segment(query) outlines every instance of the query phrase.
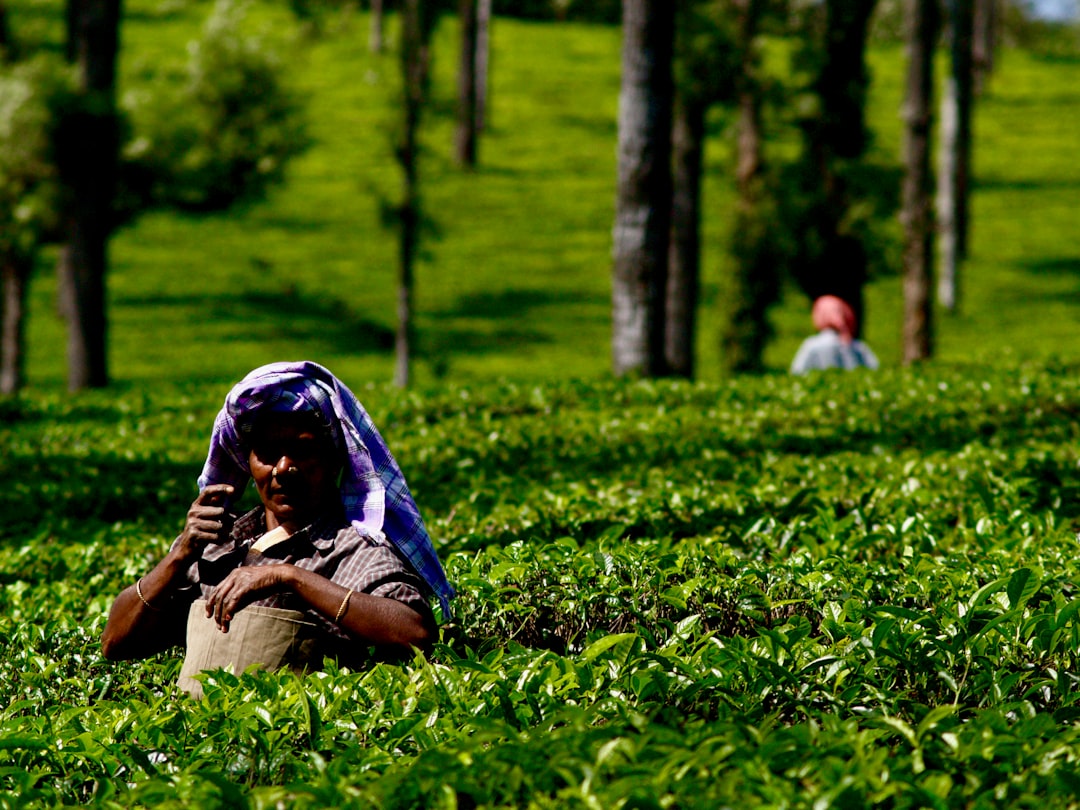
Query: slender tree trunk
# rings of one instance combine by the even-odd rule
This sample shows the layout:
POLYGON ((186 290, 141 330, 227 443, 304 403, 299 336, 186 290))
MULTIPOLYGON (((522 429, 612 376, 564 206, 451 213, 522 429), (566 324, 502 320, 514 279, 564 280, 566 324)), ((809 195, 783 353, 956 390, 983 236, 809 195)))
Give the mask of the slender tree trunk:
POLYGON ((973 74, 972 41, 973 0, 948 0, 949 19, 950 69, 943 94, 940 132, 941 136, 937 207, 941 265, 938 288, 938 300, 948 311, 954 311, 960 303, 960 265, 967 256, 969 221, 969 185, 971 154, 973 103, 973 74))
POLYGON ((732 242, 733 270, 726 322, 721 336, 723 364, 727 370, 737 372, 761 372, 764 368, 764 350, 771 331, 768 321, 768 310, 779 298, 779 262, 770 226, 771 218, 764 209, 767 203, 764 185, 762 90, 758 80, 759 62, 756 44, 764 3, 759 0, 742 0, 735 4, 737 12, 738 44, 741 54, 741 68, 737 94, 736 186, 737 194, 732 242))
POLYGON ((414 338, 413 309, 414 267, 419 241, 419 226, 421 219, 418 164, 418 141, 420 121, 425 96, 427 61, 422 18, 424 0, 402 0, 402 58, 404 105, 404 125, 398 154, 403 172, 403 197, 400 209, 399 278, 397 302, 398 320, 395 341, 395 385, 403 388, 409 385, 414 338))
POLYGON ((461 32, 461 46, 458 82, 458 108, 455 147, 455 152, 458 163, 468 168, 475 167, 477 160, 477 59, 477 0, 459 0, 459 17, 461 32))
POLYGON ((3 313, 0 322, 2 329, 0 333, 0 394, 9 395, 16 393, 21 389, 24 379, 23 373, 25 352, 25 305, 27 285, 32 265, 31 261, 12 257, 1 266, 2 282, 3 313))
POLYGON ((665 373, 665 301, 671 205, 672 64, 674 43, 674 5, 667 0, 622 0, 623 30, 622 71, 618 127, 618 170, 615 221, 613 231, 613 365, 616 374, 639 373, 654 377, 665 373))
POLYGON ((692 379, 695 372, 695 351, 696 317, 700 283, 700 218, 701 182, 704 148, 706 105, 700 101, 676 98, 672 139, 673 163, 673 182, 671 235, 666 300, 666 359, 670 373, 692 379))
MULTIPOLYGON (((724 365, 733 372, 758 373, 764 370, 764 352, 771 330, 768 320, 768 309, 779 299, 780 283, 778 269, 779 262, 765 205, 763 150, 764 143, 760 89, 747 75, 738 97, 739 108, 736 172, 737 197, 732 251, 735 263, 731 295, 731 313, 723 338, 724 365)), ((746 67, 757 70, 752 63, 746 67)))
POLYGON ((8 19, 7 8, 5 2, 0 2, 0 58, 6 61, 9 57, 9 53, 12 43, 8 19))
POLYGON ((933 352, 932 275, 934 226, 932 207, 932 182, 930 168, 930 141, 932 121, 933 55, 939 24, 936 0, 908 0, 908 70, 904 117, 905 130, 904 151, 905 174, 902 191, 902 217, 904 228, 904 317, 902 347, 904 364, 910 364, 931 357, 933 352))
POLYGON ((490 45, 490 34, 492 14, 492 0, 479 0, 477 11, 477 35, 475 65, 476 81, 475 124, 478 133, 482 133, 486 127, 487 111, 489 95, 490 45))
POLYGON ((983 92, 994 67, 999 28, 999 0, 975 0, 973 28, 973 48, 974 92, 980 96, 983 92))
POLYGON ((5 261, 0 269, 2 281, 3 312, 0 321, 2 328, 0 335, 0 394, 9 395, 16 393, 22 388, 24 382, 25 348, 25 304, 28 282, 33 263, 30 259, 13 258, 5 261))
POLYGON ((63 123, 58 159, 61 182, 69 201, 65 218, 67 234, 67 260, 58 267, 63 277, 60 287, 69 298, 61 307, 68 317, 68 390, 105 386, 108 382, 106 320, 106 276, 118 158, 119 140, 115 107, 116 62, 119 45, 120 0, 72 0, 73 47, 79 71, 83 108, 63 123))
POLYGON ((65 15, 65 60, 70 63, 75 63, 78 58, 79 48, 79 19, 82 0, 66 0, 64 9, 65 15))
POLYGON ((383 10, 384 4, 383 0, 371 0, 370 30, 369 33, 369 50, 373 53, 381 53, 384 46, 384 19, 383 10))

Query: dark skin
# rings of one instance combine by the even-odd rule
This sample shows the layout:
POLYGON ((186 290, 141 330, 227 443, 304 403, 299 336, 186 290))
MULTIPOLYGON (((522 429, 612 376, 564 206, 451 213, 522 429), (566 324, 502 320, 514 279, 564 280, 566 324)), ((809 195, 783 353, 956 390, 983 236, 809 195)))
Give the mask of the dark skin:
MULTIPOLYGON (((142 600, 133 584, 120 593, 115 600, 102 636, 103 655, 108 659, 144 658, 183 641, 187 610, 168 610, 170 593, 187 583, 186 570, 200 557, 206 544, 227 542, 232 526, 224 504, 234 492, 230 485, 212 485, 202 490, 189 510, 184 529, 171 551, 141 581, 142 600)), ((270 414, 260 421, 249 451, 250 470, 265 511, 267 531, 282 526, 292 534, 310 524, 321 513, 341 505, 336 481, 339 468, 331 448, 304 421, 285 414, 270 414)), ((316 573, 285 563, 270 565, 237 567, 212 591, 207 600, 207 613, 225 633, 236 612, 251 602, 273 593, 291 592, 321 614, 333 620, 349 590, 316 573)), ((428 648, 436 632, 431 618, 396 600, 354 592, 338 624, 349 634, 370 643, 405 648, 428 648)))

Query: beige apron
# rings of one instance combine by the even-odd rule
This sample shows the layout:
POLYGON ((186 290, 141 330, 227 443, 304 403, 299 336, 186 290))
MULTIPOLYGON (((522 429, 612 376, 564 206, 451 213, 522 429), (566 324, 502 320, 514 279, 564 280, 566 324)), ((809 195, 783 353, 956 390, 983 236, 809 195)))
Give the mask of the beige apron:
POLYGON ((316 625, 304 619, 305 614, 299 611, 257 606, 248 606, 237 612, 230 623, 228 633, 222 633, 213 617, 206 617, 206 600, 199 599, 190 606, 187 627, 187 652, 178 680, 178 686, 196 698, 202 697, 202 684, 192 676, 206 670, 229 667, 238 675, 253 663, 272 670, 287 666, 296 673, 319 668, 321 657, 316 657, 316 625))

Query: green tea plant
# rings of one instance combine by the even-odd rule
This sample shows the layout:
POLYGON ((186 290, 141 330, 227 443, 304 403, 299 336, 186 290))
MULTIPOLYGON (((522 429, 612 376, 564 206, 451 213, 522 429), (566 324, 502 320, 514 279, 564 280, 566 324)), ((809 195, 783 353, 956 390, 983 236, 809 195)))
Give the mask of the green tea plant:
POLYGON ((769 377, 720 384, 580 382, 530 386, 509 382, 405 392, 373 387, 362 394, 405 469, 460 594, 431 659, 309 674, 218 671, 206 674, 202 702, 177 693, 178 652, 127 664, 102 661, 97 640, 113 595, 147 569, 178 532, 204 453, 205 434, 223 391, 177 384, 68 398, 31 394, 2 404, 0 486, 0 736, 0 803, 5 806, 396 807, 1073 807, 1077 782, 1080 636, 1077 549, 1080 387, 1070 366, 972 367, 796 379, 769 377))

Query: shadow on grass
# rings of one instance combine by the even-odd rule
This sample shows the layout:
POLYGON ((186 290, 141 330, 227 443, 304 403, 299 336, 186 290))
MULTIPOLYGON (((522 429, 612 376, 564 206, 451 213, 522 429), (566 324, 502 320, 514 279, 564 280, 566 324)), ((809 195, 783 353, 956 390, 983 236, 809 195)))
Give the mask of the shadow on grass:
POLYGON ((604 307, 609 303, 605 297, 584 295, 573 291, 518 289, 508 289, 499 291, 474 293, 461 296, 454 307, 433 313, 431 317, 439 319, 466 318, 517 319, 528 315, 537 309, 548 307, 574 307, 582 305, 604 307))
POLYGON ((568 114, 564 114, 557 117, 559 131, 564 133, 571 130, 582 131, 598 137, 614 141, 617 135, 617 122, 603 117, 568 114))
MULTIPOLYGON (((147 308, 163 314, 170 310, 191 310, 201 322, 236 325, 230 339, 241 340, 276 331, 296 341, 322 347, 329 352, 370 353, 384 353, 393 347, 394 331, 384 324, 359 316, 343 301, 335 297, 310 295, 287 287, 278 291, 244 292, 229 296, 208 294, 131 296, 118 298, 118 302, 127 307, 147 308)), ((228 342, 231 336, 227 335, 220 339, 228 342)))
POLYGON ((582 315, 579 320, 595 320, 606 316, 606 300, 567 291, 509 289, 495 292, 474 293, 460 297, 454 307, 435 312, 428 315, 435 325, 426 341, 436 354, 473 354, 502 353, 510 349, 520 349, 527 345, 540 345, 553 343, 553 339, 549 332, 525 327, 525 323, 545 323, 533 315, 536 310, 551 307, 560 307, 569 311, 561 313, 559 320, 572 322, 576 318, 568 312, 584 306, 605 314, 596 316, 582 315), (482 320, 491 326, 480 330, 452 324, 457 320, 482 320))
POLYGON ((331 349, 354 352, 381 353, 393 348, 394 332, 387 326, 357 315, 341 299, 297 294, 294 290, 277 293, 246 293, 240 300, 252 318, 268 319, 287 326, 288 332, 302 339, 325 342, 331 349))
MULTIPOLYGON (((1047 94, 1030 93, 1025 95, 993 96, 992 103, 996 107, 1022 109, 1023 108, 1073 110, 1080 101, 1080 92, 1073 91, 1045 93, 1047 94)), ((1072 59, 1066 59, 1062 64, 1071 63, 1072 59)), ((1058 62, 1057 58, 1049 61, 1058 62)))
POLYGON ((1049 52, 1043 53, 1035 52, 1031 54, 1033 59, 1043 64, 1065 66, 1080 65, 1080 53, 1069 51, 1063 52, 1049 52))
POLYGON ((1070 257, 1058 257, 1026 261, 1018 263, 1022 269, 1036 275, 1072 275, 1080 278, 1080 256, 1072 256, 1070 257))
POLYGON ((1066 191, 1080 190, 1080 175, 1069 177, 1068 175, 1042 179, 1020 178, 1008 178, 997 176, 982 177, 975 181, 974 186, 977 191, 1010 192, 1033 192, 1066 191))
POLYGON ((130 415, 121 413, 115 406, 76 402, 59 408, 44 408, 34 402, 13 397, 0 399, 0 421, 4 424, 49 422, 60 424, 79 424, 92 423, 104 425, 114 425, 131 418, 130 415))

